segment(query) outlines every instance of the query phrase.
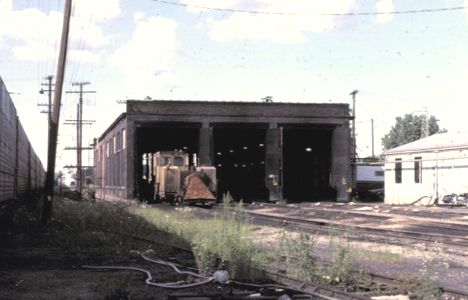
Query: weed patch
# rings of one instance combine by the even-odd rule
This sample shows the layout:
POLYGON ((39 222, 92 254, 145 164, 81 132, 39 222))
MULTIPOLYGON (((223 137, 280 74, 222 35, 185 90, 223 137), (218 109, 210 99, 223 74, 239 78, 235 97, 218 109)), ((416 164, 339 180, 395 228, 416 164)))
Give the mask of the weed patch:
POLYGON ((242 209, 242 201, 235 206, 231 196, 227 193, 223 198, 222 210, 220 214, 208 219, 203 219, 195 218, 187 208, 181 208, 174 212, 163 212, 156 209, 132 208, 132 212, 144 218, 159 229, 174 234, 185 242, 190 245, 195 257, 200 272, 206 275, 211 274, 214 270, 226 268, 233 279, 252 280, 258 280, 259 274, 255 266, 258 265, 258 260, 262 257, 249 238, 250 234, 249 222, 245 214, 242 209))
POLYGON ((295 266, 293 271, 299 278, 310 281, 317 281, 320 277, 320 269, 317 268, 315 256, 314 258, 311 251, 315 243, 315 237, 311 235, 301 232, 298 234, 297 238, 293 238, 291 234, 284 232, 281 239, 280 246, 280 255, 289 265, 293 265, 295 266))
POLYGON ((303 280, 326 285, 333 285, 338 286, 348 291, 369 292, 378 293, 382 288, 377 284, 373 283, 372 278, 363 270, 356 271, 354 263, 353 250, 351 246, 340 232, 332 229, 329 238, 329 244, 326 250, 330 256, 330 260, 322 261, 313 255, 313 249, 316 245, 318 237, 303 232, 295 233, 284 232, 281 237, 280 246, 277 255, 277 265, 287 266, 287 272, 293 276, 303 280))
POLYGON ((423 300, 430 299, 439 299, 442 295, 442 291, 440 287, 436 281, 424 275, 420 276, 408 273, 405 273, 400 276, 399 280, 404 291, 412 296, 413 299, 419 299, 423 300))
POLYGON ((382 249, 377 251, 372 251, 364 249, 360 249, 358 250, 352 249, 352 256, 357 259, 364 259, 368 261, 379 262, 390 264, 394 264, 401 263, 405 262, 406 259, 401 255, 396 253, 393 253, 386 249, 382 249))
MULTIPOLYGON (((117 260, 127 258, 129 252, 133 249, 143 249, 155 246, 151 242, 135 239, 134 236, 139 235, 150 240, 171 242, 171 240, 165 232, 156 230, 153 225, 142 218, 131 214, 123 206, 111 205, 104 203, 96 203, 68 201, 55 201, 54 206, 54 217, 49 229, 51 236, 51 240, 57 245, 65 248, 71 253, 75 254, 82 259, 95 259, 100 257, 113 256, 117 260)), ((158 254, 163 254, 171 249, 162 243, 153 248, 159 250, 158 254)))

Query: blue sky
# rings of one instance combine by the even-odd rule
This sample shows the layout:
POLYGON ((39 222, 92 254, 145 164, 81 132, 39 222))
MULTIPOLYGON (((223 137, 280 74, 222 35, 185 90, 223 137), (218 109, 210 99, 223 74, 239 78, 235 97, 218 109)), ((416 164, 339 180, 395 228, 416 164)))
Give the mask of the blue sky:
MULTIPOLYGON (((98 93, 87 96, 84 118, 98 120, 93 127, 85 128, 87 142, 98 136, 125 108, 115 100, 152 98, 165 99, 260 101, 262 97, 273 96, 275 101, 290 102, 351 103, 350 92, 357 89, 357 123, 358 153, 363 157, 371 152, 371 118, 374 118, 376 155, 381 151, 380 140, 393 124, 396 116, 425 110, 437 117, 441 126, 451 131, 468 130, 468 124, 465 120, 465 103, 468 99, 468 9, 430 13, 351 16, 345 14, 365 12, 385 12, 468 6, 468 1, 444 0, 395 1, 319 0, 172 0, 188 6, 177 6, 150 0, 75 0, 69 59, 66 71, 65 90, 72 90, 71 82, 90 81, 88 88, 98 93), (270 15, 201 9, 196 6, 269 12, 283 12, 287 15, 270 15), (320 16, 329 13, 344 14, 344 16, 320 16)), ((55 73, 64 0, 0 0, 0 74, 12 96, 26 130, 37 152, 45 163, 47 127, 45 114, 40 114, 37 103, 46 101, 46 97, 38 93, 45 76, 55 73)), ((71 126, 60 124, 59 165, 74 164, 74 155, 60 149, 74 144, 74 131, 71 126)), ((77 95, 64 94, 61 120, 75 118, 77 95)))

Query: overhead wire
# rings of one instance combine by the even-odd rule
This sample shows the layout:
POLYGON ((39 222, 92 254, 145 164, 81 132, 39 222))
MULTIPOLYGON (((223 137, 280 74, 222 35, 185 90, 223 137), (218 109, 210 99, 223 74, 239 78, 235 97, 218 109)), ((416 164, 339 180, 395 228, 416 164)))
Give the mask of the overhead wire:
MULTIPOLYGON (((94 15, 95 14, 91 13, 86 21, 81 24, 77 24, 77 18, 83 17, 75 13, 75 25, 82 25, 86 24, 86 26, 81 26, 80 30, 74 32, 79 32, 79 37, 76 37, 75 41, 77 41, 73 47, 77 52, 78 57, 77 61, 72 62, 68 61, 67 64, 71 70, 68 74, 66 82, 70 84, 77 81, 80 81, 83 73, 84 73, 81 60, 79 56, 81 52, 83 52, 87 49, 86 36, 85 36, 94 20, 94 15)), ((69 119, 75 119, 74 114, 77 112, 74 110, 76 101, 73 99, 72 101, 72 96, 65 94, 65 106, 62 112, 63 116, 67 119, 66 115, 70 115, 69 119)), ((61 135, 65 134, 65 132, 69 132, 73 130, 67 127, 62 130, 61 135)), ((76 2, 73 5, 73 10, 76 11, 76 2)), ((85 152, 85 155, 88 155, 88 152, 85 152)))
MULTIPOLYGON (((39 56, 39 55, 36 56, 37 66, 37 79, 36 77, 37 82, 37 86, 40 86, 42 81, 41 72, 41 60, 39 56)), ((35 42, 39 45, 41 41, 40 36, 41 30, 40 26, 35 26, 35 34, 36 34, 35 38, 35 42)), ((41 1, 39 1, 38 5, 38 9, 41 10, 41 1)), ((30 7, 30 3, 28 1, 28 7, 30 7)))
MULTIPOLYGON (((58 46, 59 36, 56 36, 54 42, 54 56, 52 57, 58 57, 59 46, 58 48, 58 46)), ((56 11, 58 12, 63 11, 63 10, 60 5, 61 1, 57 1, 56 11)), ((52 69, 50 74, 55 74, 56 70, 55 69, 55 63, 53 63, 52 69)))
MULTIPOLYGON (((58 36, 50 35, 48 35, 47 44, 48 47, 54 45, 54 56, 52 57, 58 57, 58 46, 57 42, 58 40, 58 36)), ((44 74, 44 76, 52 75, 54 74, 56 70, 55 69, 56 63, 53 58, 47 60, 48 61, 47 74, 44 74)), ((50 0, 48 0, 47 5, 47 12, 48 16, 46 17, 50 18, 51 16, 51 11, 52 13, 53 9, 51 6, 50 0)))
POLYGON ((420 9, 408 10, 397 11, 377 12, 359 12, 337 13, 330 12, 330 13, 297 12, 290 12, 268 11, 249 10, 230 8, 210 7, 201 5, 184 3, 166 0, 151 0, 157 2, 164 4, 182 7, 192 8, 225 12, 258 14, 271 15, 294 16, 363 16, 383 15, 402 14, 414 14, 425 13, 442 12, 462 10, 467 9, 468 7, 464 6, 445 7, 439 8, 420 9))
MULTIPOLYGON (((94 20, 94 15, 95 14, 91 13, 88 18, 86 27, 82 27, 82 30, 80 30, 80 34, 77 45, 76 49, 77 51, 78 58, 77 62, 73 64, 73 69, 70 74, 70 83, 72 83, 81 80, 81 77, 84 72, 83 73, 81 58, 80 60, 79 55, 87 50, 87 45, 85 35, 86 32, 88 32, 90 27, 94 20)), ((76 8, 74 5, 74 9, 76 8)))

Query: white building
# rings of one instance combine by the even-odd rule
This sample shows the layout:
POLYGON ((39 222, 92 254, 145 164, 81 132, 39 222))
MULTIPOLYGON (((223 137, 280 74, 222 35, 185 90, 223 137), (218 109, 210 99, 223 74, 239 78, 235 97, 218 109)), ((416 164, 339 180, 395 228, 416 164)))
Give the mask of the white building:
POLYGON ((409 143, 385 152, 385 203, 392 204, 410 204, 418 201, 422 204, 433 204, 438 198, 440 203, 444 195, 468 193, 468 132, 459 133, 446 133, 438 134, 409 143))

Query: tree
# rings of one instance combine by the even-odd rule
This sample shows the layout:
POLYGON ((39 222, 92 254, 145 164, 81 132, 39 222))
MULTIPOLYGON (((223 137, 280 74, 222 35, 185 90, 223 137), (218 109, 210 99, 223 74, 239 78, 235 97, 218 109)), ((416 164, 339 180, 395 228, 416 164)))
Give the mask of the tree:
MULTIPOLYGON (((419 115, 407 114, 403 117, 396 117, 396 124, 391 128, 390 132, 385 135, 382 139, 382 144, 385 150, 394 148, 414 141, 422 138, 423 128, 424 123, 426 116, 424 115, 419 115)), ((432 134, 446 132, 445 129, 440 130, 436 117, 431 115, 428 120, 429 135, 434 135, 432 134)))

